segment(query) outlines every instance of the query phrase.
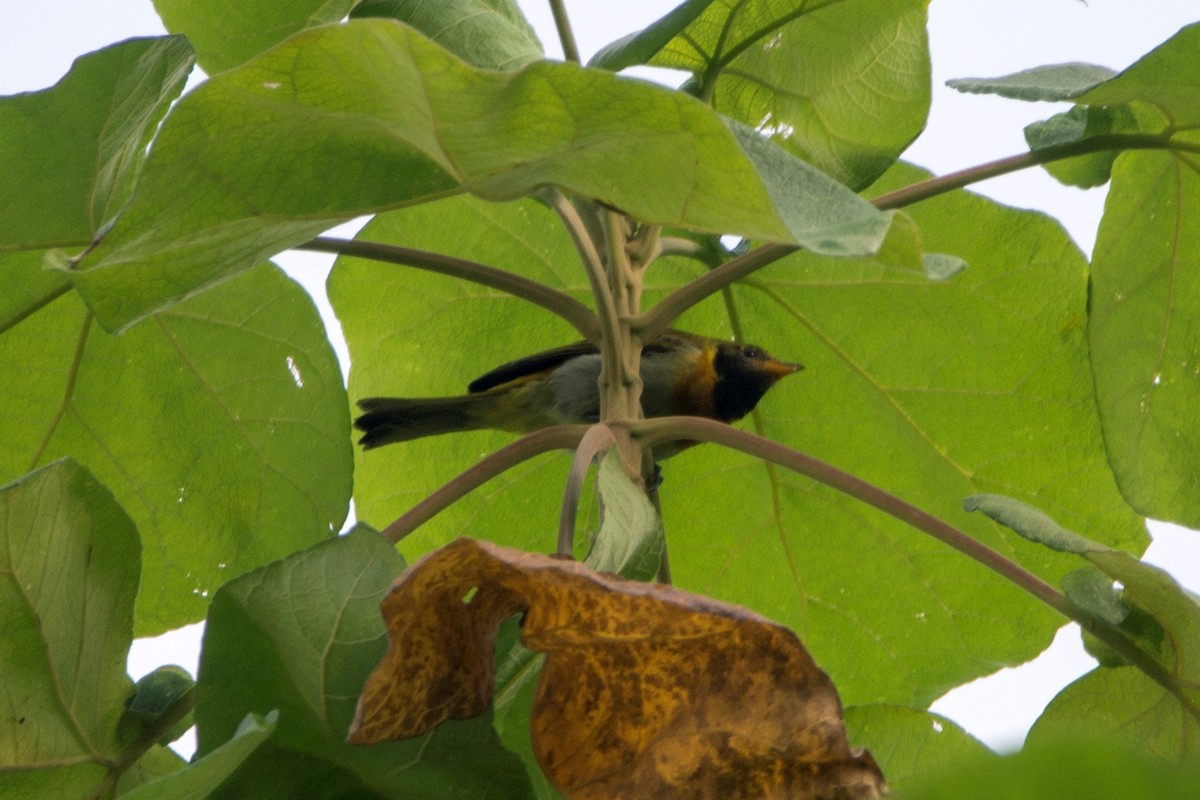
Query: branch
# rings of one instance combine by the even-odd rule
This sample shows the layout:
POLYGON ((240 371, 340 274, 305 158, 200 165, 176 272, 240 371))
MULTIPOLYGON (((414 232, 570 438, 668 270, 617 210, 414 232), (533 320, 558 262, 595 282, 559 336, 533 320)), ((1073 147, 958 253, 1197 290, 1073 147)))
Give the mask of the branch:
MULTIPOLYGON (((1113 134, 1046 148, 1009 157, 926 180, 874 198, 871 202, 881 210, 901 208, 984 180, 1046 163, 1092 153, 1113 150, 1166 149, 1200 152, 1200 145, 1170 141, 1169 134, 1113 134)), ((635 330, 648 339, 668 328, 672 322, 686 310, 712 294, 766 266, 801 249, 798 245, 775 243, 760 246, 731 260, 678 288, 651 309, 635 317, 631 322, 635 330)))
POLYGON ((416 529, 461 498, 499 474, 538 455, 557 449, 571 449, 576 447, 589 428, 585 425, 559 425, 542 429, 525 436, 484 458, 426 497, 382 531, 382 535, 393 543, 397 543, 416 529))
POLYGON ((599 322, 595 313, 584 304, 564 293, 536 281, 479 263, 447 255, 376 242, 343 239, 332 237, 319 237, 295 247, 297 249, 331 253, 405 265, 469 281, 502 291, 547 309, 567 321, 588 341, 596 341, 599 337, 599 322))
POLYGON ((799 246, 788 244, 766 244, 734 258, 681 286, 647 311, 632 317, 631 326, 646 342, 668 328, 675 319, 688 309, 707 297, 727 287, 733 283, 778 260, 799 250, 799 246))
POLYGON ((108 795, 125 772, 130 768, 177 723, 193 710, 195 702, 195 685, 178 697, 176 701, 158 717, 144 727, 136 739, 124 748, 116 760, 109 765, 106 773, 86 796, 86 800, 97 800, 108 795))
POLYGON ((900 208, 978 182, 1042 164, 1093 153, 1114 150, 1167 149, 1189 150, 1193 147, 1183 143, 1171 144, 1169 135, 1151 134, 1112 134, 1045 148, 1008 157, 926 180, 874 198, 871 202, 882 210, 900 208))
POLYGON ((564 4, 563 0, 550 0, 550 6, 566 60, 579 64, 581 60, 579 52, 564 4))
POLYGON ((705 418, 674 416, 639 421, 629 424, 630 434, 650 447, 668 441, 681 440, 714 442, 782 466, 866 503, 939 540, 996 572, 1102 640, 1175 697, 1200 723, 1200 711, 1178 685, 1170 673, 1121 632, 1073 604, 1058 590, 1021 566, 951 525, 883 490, 829 464, 775 442, 705 418))

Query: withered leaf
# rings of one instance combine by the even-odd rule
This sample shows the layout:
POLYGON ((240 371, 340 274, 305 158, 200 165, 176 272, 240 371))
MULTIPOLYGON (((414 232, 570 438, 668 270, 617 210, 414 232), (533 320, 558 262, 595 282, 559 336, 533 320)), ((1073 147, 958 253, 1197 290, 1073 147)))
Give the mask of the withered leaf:
POLYGON ((523 644, 548 656, 537 686, 531 722, 534 750, 546 777, 570 800, 628 797, 741 799, 746 798, 875 798, 885 791, 883 776, 868 752, 850 749, 835 688, 790 631, 750 611, 675 589, 596 573, 580 564, 463 538, 427 556, 399 577, 381 607, 389 629, 389 650, 364 687, 350 735, 351 742, 364 744, 419 735, 446 720, 484 713, 491 699, 496 629, 507 616, 524 611, 523 644))

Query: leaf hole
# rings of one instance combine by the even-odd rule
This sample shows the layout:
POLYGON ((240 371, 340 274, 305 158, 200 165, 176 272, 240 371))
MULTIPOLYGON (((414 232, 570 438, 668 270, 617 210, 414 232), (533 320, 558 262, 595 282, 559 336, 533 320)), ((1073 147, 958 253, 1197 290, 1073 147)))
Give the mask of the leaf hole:
POLYGON ((464 605, 469 605, 478 593, 478 586, 473 586, 462 596, 461 600, 464 605))

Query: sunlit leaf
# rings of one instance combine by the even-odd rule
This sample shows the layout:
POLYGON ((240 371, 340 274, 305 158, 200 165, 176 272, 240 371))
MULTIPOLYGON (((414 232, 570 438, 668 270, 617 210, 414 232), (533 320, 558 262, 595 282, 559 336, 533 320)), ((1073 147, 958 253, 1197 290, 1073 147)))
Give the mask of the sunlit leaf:
POLYGON ((230 2, 226 0, 154 0, 154 5, 168 30, 186 35, 196 49, 200 65, 211 75, 238 65, 284 40, 293 34, 310 27, 340 21, 354 5, 356 0, 271 0, 267 2, 230 2))
POLYGON ((883 172, 923 127, 929 104, 929 58, 925 30, 925 0, 853 0, 831 3, 811 3, 798 0, 753 0, 749 2, 685 3, 642 34, 616 44, 599 58, 601 66, 628 67, 638 56, 651 65, 689 70, 695 77, 695 91, 722 113, 755 128, 789 151, 850 186, 862 187, 883 172), (664 43, 666 33, 675 35, 664 43))
POLYGON ((274 730, 277 723, 278 713, 273 711, 264 716, 248 713, 230 740, 185 768, 171 775, 143 784, 133 791, 121 796, 130 800, 204 800, 226 780, 274 730))
POLYGON ((954 722, 925 710, 889 705, 850 706, 845 711, 847 733, 853 745, 868 748, 879 764, 893 790, 900 793, 914 780, 950 770, 966 760, 986 756, 990 751, 954 722))
POLYGON ((1154 798, 1158 800, 1190 800, 1200 779, 1200 770, 1194 763, 1184 768, 1075 732, 1069 739, 1045 743, 1002 758, 984 756, 966 759, 952 771, 939 773, 919 781, 904 793, 905 800, 1024 800, 1028 798, 1048 798, 1085 797, 1091 800, 1127 800, 1131 798, 1154 798))
POLYGON ((1098 85, 1086 93, 1076 98, 1077 103, 1094 106, 1109 106, 1138 102, 1147 103, 1157 108, 1175 129, 1188 129, 1200 124, 1200 62, 1194 57, 1200 45, 1200 23, 1195 23, 1182 29, 1170 39, 1141 58, 1134 64, 1115 77, 1098 85))
POLYGON ((441 0, 433 4, 422 0, 362 0, 352 9, 351 18, 386 17, 399 20, 416 29, 444 48, 477 67, 500 70, 515 69, 544 57, 540 41, 515 0, 441 0))
POLYGON ((1123 666, 1115 668, 1101 667, 1086 674, 1063 689, 1051 702, 1030 730, 1027 740, 1028 747, 1039 748, 1044 742, 1064 740, 1085 731, 1095 734, 1103 732, 1122 741, 1131 749, 1144 750, 1156 757, 1175 762, 1200 756, 1200 721, 1183 707, 1172 694, 1134 667, 1123 666))
POLYGON ((1118 158, 1094 250, 1088 331, 1098 401, 1108 453, 1124 496, 1143 514, 1200 527, 1200 415, 1196 414, 1195 399, 1200 393, 1200 282, 1194 279, 1200 264, 1200 172, 1191 157, 1160 152, 1130 152, 1118 158))
POLYGON ((1115 70, 1102 66, 1077 62, 1040 66, 997 78, 966 78, 949 80, 946 85, 963 92, 981 94, 995 94, 1006 98, 1030 101, 1061 101, 1078 97, 1092 88, 1117 74, 1115 70))
POLYGON ((182 100, 166 122, 134 198, 116 226, 71 276, 104 327, 120 328, 345 219, 466 190, 491 199, 514 199, 550 182, 621 209, 640 220, 778 240, 799 240, 807 220, 773 197, 717 115, 692 98, 653 85, 563 63, 539 62, 510 73, 474 70, 416 32, 386 20, 373 19, 303 32, 240 68, 218 75, 182 100))
POLYGON ((140 548, 136 528, 109 491, 77 463, 63 459, 0 488, 0 666, 0 695, 6 711, 0 715, 0 794, 9 797, 82 796, 105 776, 108 766, 122 750, 117 726, 132 686, 124 667, 132 635, 133 601, 137 590, 140 548))
POLYGON ((102 224, 109 222, 127 200, 146 154, 144 150, 171 101, 179 94, 193 62, 193 52, 184 37, 133 39, 78 58, 65 78, 49 89, 0 99, 0 216, 0 251, 87 245, 102 224))
MULTIPOLYGON (((338 365, 312 302, 301 288, 272 266, 263 265, 118 337, 105 333, 74 294, 59 297, 0 336, 0 378, 7 388, 0 402, 0 478, 11 479, 26 469, 68 455, 81 461, 111 488, 138 525, 146 547, 137 610, 138 634, 157 633, 201 618, 210 593, 230 577, 337 532, 345 516, 350 488, 349 420, 338 365)), ((35 263, 7 267, 13 287, 42 279, 35 263)))
POLYGON ((386 632, 377 606, 404 564, 392 546, 377 534, 365 530, 325 542, 230 582, 214 597, 208 620, 197 695, 198 754, 205 757, 230 738, 245 713, 279 708, 280 721, 270 739, 221 790, 220 797, 245 798, 273 784, 272 798, 307 798, 320 795, 322 785, 333 796, 404 798, 528 798, 528 781, 518 759, 500 748, 488 719, 465 722, 421 739, 367 748, 347 745, 345 737, 363 681, 384 653, 386 632), (279 780, 280 765, 290 775, 279 780))

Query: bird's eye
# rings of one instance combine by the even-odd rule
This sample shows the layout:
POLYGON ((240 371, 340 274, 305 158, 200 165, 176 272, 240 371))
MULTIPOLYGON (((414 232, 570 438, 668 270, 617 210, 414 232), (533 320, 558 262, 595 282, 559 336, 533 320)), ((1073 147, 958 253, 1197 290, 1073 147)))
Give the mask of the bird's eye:
POLYGON ((749 359, 756 360, 764 360, 766 357, 766 353, 760 348, 753 346, 746 346, 743 350, 744 356, 749 359))

